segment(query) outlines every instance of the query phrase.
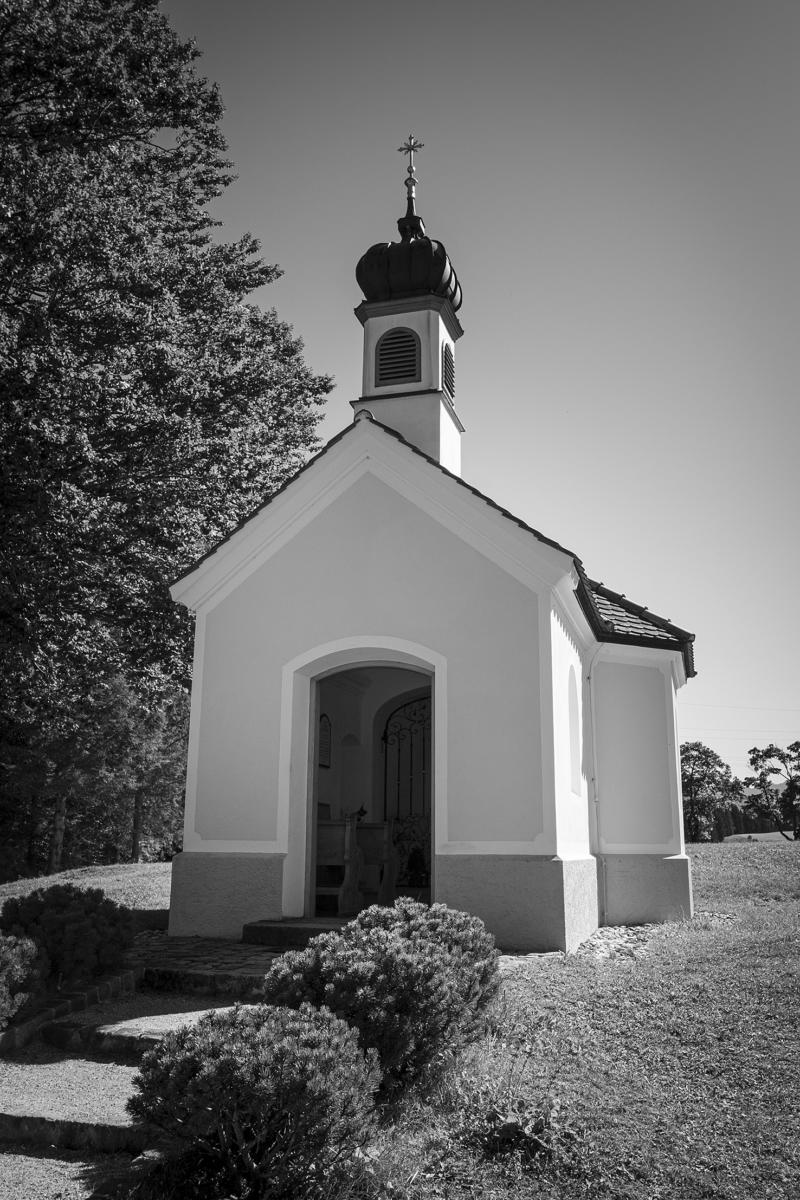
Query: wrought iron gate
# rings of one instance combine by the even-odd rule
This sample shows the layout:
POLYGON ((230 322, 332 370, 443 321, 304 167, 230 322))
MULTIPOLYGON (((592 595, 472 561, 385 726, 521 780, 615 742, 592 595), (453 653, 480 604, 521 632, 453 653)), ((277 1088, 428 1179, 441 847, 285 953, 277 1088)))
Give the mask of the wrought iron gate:
POLYGON ((388 718, 382 737, 384 758, 384 820, 430 815, 431 799, 431 697, 426 696, 405 703, 393 711, 388 718))

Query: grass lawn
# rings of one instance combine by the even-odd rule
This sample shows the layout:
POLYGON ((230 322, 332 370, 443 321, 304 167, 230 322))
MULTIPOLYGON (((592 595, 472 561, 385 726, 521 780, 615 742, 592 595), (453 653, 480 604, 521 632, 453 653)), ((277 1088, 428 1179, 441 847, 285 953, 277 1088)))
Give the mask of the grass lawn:
POLYGON ((800 1148, 797 1137, 800 1092, 800 844, 763 842, 692 846, 696 909, 716 913, 658 929, 644 959, 547 958, 521 966, 507 978, 492 1032, 466 1055, 451 1081, 428 1104, 412 1107, 402 1125, 385 1133, 377 1150, 381 1167, 400 1195, 454 1199, 601 1196, 677 1200, 800 1197, 800 1148))

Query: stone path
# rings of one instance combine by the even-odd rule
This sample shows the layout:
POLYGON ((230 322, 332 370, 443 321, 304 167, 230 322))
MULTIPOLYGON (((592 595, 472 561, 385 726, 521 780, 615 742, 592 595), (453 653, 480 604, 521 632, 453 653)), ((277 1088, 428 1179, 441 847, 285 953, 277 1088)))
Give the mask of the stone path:
MULTIPOLYGON (((255 984, 265 974, 278 952, 256 945, 221 939, 170 937, 162 931, 146 931, 138 935, 128 960, 131 967, 144 967, 164 973, 196 973, 204 978, 229 976, 252 979, 255 984)), ((638 926, 603 926, 575 952, 579 956, 604 960, 615 957, 641 957, 647 953, 647 945, 654 932, 663 927, 657 923, 638 926)), ((559 951, 524 953, 501 953, 500 961, 501 969, 507 969, 522 962, 538 961, 562 955, 559 951)))
POLYGON ((166 932, 149 930, 138 934, 133 948, 129 953, 128 960, 130 967, 152 967, 167 970, 193 970, 212 975, 229 974, 264 975, 277 953, 264 947, 229 940, 193 937, 170 937, 166 932))
POLYGON ((252 1002, 257 1000, 264 976, 277 953, 265 947, 220 939, 170 937, 162 931, 146 931, 139 934, 127 960, 132 968, 142 970, 142 988, 168 992, 192 992, 213 997, 252 1002))

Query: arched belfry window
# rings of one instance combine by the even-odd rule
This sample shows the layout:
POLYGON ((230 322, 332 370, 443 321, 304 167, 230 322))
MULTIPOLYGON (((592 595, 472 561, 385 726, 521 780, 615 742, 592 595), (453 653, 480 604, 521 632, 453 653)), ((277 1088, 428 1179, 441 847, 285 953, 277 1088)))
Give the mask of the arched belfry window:
POLYGON ((393 328, 382 335, 376 344, 376 386, 388 386, 419 382, 421 377, 420 369, 421 357, 420 339, 413 330, 406 328, 393 328))
POLYGON ((442 376, 443 388, 450 398, 454 398, 455 392, 455 368, 453 351, 449 344, 445 342, 443 345, 442 358, 442 376))

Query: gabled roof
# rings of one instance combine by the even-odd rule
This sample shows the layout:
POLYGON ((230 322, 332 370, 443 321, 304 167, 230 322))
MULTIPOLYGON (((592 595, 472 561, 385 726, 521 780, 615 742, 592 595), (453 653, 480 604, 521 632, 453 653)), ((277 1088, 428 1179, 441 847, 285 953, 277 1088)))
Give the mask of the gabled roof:
POLYGON ((369 412, 362 410, 351 425, 347 426, 335 436, 291 477, 174 581, 173 585, 184 579, 210 558, 246 525, 307 472, 333 447, 349 435, 361 419, 368 421, 497 512, 542 543, 564 554, 572 560, 579 579, 576 596, 594 634, 598 641, 681 651, 687 676, 696 675, 692 646, 694 635, 676 626, 600 583, 589 579, 579 557, 557 542, 538 531, 453 473, 407 440, 398 432, 376 420, 369 412))

